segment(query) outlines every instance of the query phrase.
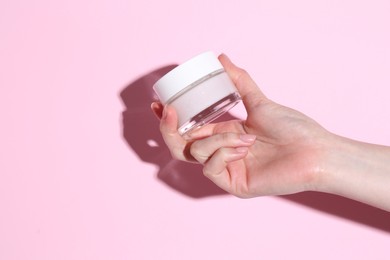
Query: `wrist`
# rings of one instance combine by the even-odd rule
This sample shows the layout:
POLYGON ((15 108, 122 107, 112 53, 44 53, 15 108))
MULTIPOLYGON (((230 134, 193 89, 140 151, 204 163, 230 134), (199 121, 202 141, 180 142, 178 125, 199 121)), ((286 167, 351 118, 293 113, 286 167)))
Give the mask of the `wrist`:
POLYGON ((321 154, 316 181, 314 186, 314 190, 338 195, 352 199, 378 207, 390 210, 390 204, 388 200, 389 193, 388 184, 390 180, 390 148, 383 146, 365 143, 353 140, 332 134, 330 134, 326 141, 321 154))
POLYGON ((357 156, 356 153, 358 150, 355 143, 354 145, 353 141, 348 139, 331 133, 329 135, 323 143, 320 154, 318 162, 318 171, 316 174, 316 181, 314 187, 315 191, 325 192, 335 194, 339 193, 338 188, 338 183, 341 178, 346 178, 346 174, 353 171, 354 166, 353 162, 357 156))

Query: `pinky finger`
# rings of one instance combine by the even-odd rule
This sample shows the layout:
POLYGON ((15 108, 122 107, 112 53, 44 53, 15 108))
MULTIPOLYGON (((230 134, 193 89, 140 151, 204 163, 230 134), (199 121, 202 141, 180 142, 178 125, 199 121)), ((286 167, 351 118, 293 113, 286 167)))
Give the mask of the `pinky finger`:
POLYGON ((229 172, 227 170, 227 165, 232 162, 237 161, 245 157, 248 153, 248 147, 239 147, 235 148, 220 148, 205 164, 203 170, 204 175, 212 181, 221 188, 227 191, 229 190, 230 176, 229 172))

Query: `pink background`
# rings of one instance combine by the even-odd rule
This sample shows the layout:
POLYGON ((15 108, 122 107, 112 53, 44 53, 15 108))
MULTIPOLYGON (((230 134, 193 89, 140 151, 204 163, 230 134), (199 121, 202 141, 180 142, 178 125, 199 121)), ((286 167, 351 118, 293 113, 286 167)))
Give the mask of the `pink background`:
MULTIPOLYGON (((307 193, 283 197, 265 197, 248 200, 242 200, 223 193, 202 176, 200 167, 171 161, 159 135, 157 122, 148 109, 152 98, 151 85, 170 66, 206 50, 226 53, 238 64, 248 70, 271 99, 304 112, 333 132, 364 141, 390 145, 390 30, 390 1, 312 1, 308 0, 288 1, 185 1, 79 0, 55 1, 0 0, 0 259, 258 259, 389 259, 390 214, 350 200, 322 194, 307 193)), ((245 117, 244 109, 240 106, 231 111, 234 116, 245 117)))

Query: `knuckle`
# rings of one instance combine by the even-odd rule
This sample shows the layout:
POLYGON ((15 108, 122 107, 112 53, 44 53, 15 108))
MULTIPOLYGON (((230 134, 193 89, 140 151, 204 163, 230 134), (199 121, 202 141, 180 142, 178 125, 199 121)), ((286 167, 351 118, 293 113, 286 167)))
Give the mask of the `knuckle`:
POLYGON ((222 140, 224 143, 229 141, 229 137, 230 137, 229 133, 226 133, 226 132, 222 134, 222 140))
POLYGON ((194 143, 190 146, 189 150, 190 152, 190 154, 194 156, 196 153, 197 145, 198 144, 194 143))
POLYGON ((191 144, 189 151, 190 155, 196 160, 201 163, 204 159, 202 155, 202 147, 203 147, 201 143, 199 142, 195 142, 191 144))
POLYGON ((212 175, 212 174, 209 169, 209 167, 205 166, 202 171, 204 176, 208 178, 212 175))
POLYGON ((194 142, 190 147, 190 153, 195 159, 199 156, 197 156, 199 153, 199 144, 198 142, 194 142))
POLYGON ((238 71, 238 77, 246 76, 249 75, 248 71, 242 68, 239 68, 238 71))
POLYGON ((231 139, 230 136, 231 136, 230 133, 224 132, 226 133, 223 133, 218 136, 219 138, 219 140, 218 140, 221 144, 225 144, 229 143, 230 139, 231 139))
POLYGON ((224 147, 228 147, 233 146, 237 144, 237 140, 239 140, 238 134, 234 133, 229 133, 225 132, 227 133, 223 133, 220 140, 221 148, 224 147))
POLYGON ((237 83, 240 82, 246 78, 249 77, 249 74, 245 69, 239 68, 236 78, 236 81, 237 83))
POLYGON ((239 68, 239 74, 244 75, 248 75, 248 74, 247 70, 243 69, 244 68, 239 68))

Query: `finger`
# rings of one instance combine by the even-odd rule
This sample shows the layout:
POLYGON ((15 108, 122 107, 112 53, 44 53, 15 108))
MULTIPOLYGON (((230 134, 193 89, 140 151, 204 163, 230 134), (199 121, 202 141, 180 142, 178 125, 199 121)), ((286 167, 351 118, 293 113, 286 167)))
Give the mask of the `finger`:
POLYGON ((222 148, 233 147, 240 147, 249 146, 253 144, 256 139, 256 135, 251 135, 245 134, 243 135, 235 133, 221 133, 223 134, 218 134, 202 139, 193 142, 190 148, 190 152, 193 157, 199 162, 203 164, 210 159, 216 151, 222 148))
POLYGON ((239 160, 244 158, 248 153, 248 147, 239 147, 237 148, 222 148, 217 151, 210 159, 205 165, 203 169, 203 174, 221 188, 229 192, 229 189, 231 181, 231 177, 229 172, 227 169, 228 164, 239 160))
POLYGON ((162 118, 163 106, 160 102, 154 102, 151 104, 151 108, 155 116, 160 120, 162 118))
POLYGON ((257 85, 254 81, 246 71, 238 67, 234 64, 231 61, 225 54, 221 54, 218 58, 222 64, 237 88, 241 96, 246 109, 248 113, 259 104, 267 99, 265 95, 261 91, 257 85))
POLYGON ((210 136, 214 134, 215 133, 215 129, 217 125, 217 123, 210 123, 186 133, 183 137, 187 140, 193 140, 202 139, 210 136))
POLYGON ((162 136, 172 155, 176 159, 183 160, 187 160, 185 155, 185 151, 187 143, 184 139, 179 133, 177 129, 178 123, 178 118, 176 112, 174 108, 168 105, 163 108, 160 124, 160 129, 162 136))
POLYGON ((185 135, 186 140, 193 140, 202 139, 221 132, 226 131, 226 129, 230 129, 230 132, 241 132, 244 130, 239 126, 242 125, 242 120, 231 120, 223 122, 214 123, 210 123, 199 128, 191 131, 185 135), (233 128, 231 127, 234 126, 233 128))

